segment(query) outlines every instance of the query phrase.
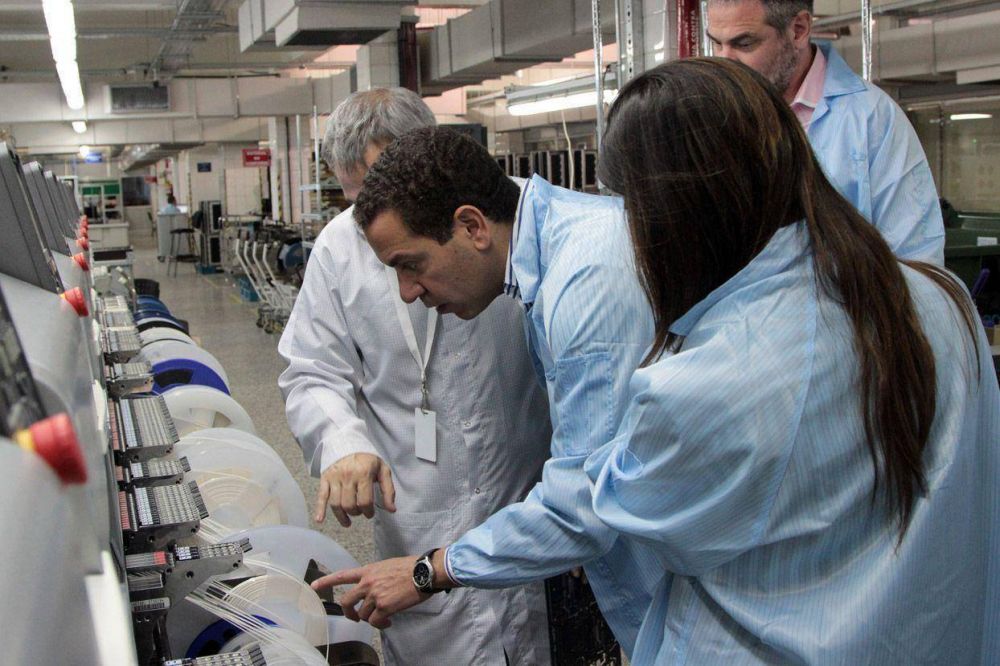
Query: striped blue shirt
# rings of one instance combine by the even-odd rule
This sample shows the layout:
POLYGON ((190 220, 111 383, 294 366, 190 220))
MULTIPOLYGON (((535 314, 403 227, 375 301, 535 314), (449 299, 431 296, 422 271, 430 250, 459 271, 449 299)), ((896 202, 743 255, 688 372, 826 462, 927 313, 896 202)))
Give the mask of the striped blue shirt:
POLYGON ((513 239, 507 292, 519 296, 526 309, 529 352, 548 390, 553 436, 542 479, 522 502, 508 506, 462 537, 446 551, 448 573, 460 583, 480 587, 504 587, 556 575, 582 563, 604 615, 626 652, 630 652, 653 591, 666 574, 648 546, 623 538, 598 519, 592 508, 590 482, 582 466, 589 455, 614 437, 627 400, 627 383, 652 340, 652 315, 637 281, 621 200, 571 192, 534 177, 524 186, 513 239))
POLYGON ((676 322, 671 330, 685 338, 680 351, 636 372, 630 384, 631 400, 616 438, 589 459, 586 470, 595 483, 593 506, 598 516, 633 542, 653 547, 664 577, 642 625, 633 659, 634 664, 995 664, 1000 662, 1000 523, 1000 395, 985 339, 980 330, 978 374, 974 347, 953 303, 926 277, 904 266, 908 286, 936 359, 937 412, 924 458, 929 493, 917 500, 909 530, 897 550, 898 531, 881 498, 872 506, 873 467, 865 441, 859 401, 859 373, 849 320, 841 306, 818 290, 803 225, 781 229, 760 255, 676 322))

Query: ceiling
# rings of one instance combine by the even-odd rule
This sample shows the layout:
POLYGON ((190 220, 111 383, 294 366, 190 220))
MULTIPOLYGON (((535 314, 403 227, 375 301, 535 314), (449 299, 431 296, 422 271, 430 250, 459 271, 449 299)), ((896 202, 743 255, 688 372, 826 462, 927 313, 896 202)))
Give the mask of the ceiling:
MULTIPOLYGON (((267 74, 290 68, 339 71, 353 64, 354 48, 341 49, 340 58, 321 55, 323 51, 284 49, 240 53, 237 14, 240 2, 235 0, 73 0, 77 30, 77 59, 83 81, 149 81, 188 76, 221 76, 267 74)), ((55 81, 56 77, 41 2, 0 1, 0 82, 55 81)))

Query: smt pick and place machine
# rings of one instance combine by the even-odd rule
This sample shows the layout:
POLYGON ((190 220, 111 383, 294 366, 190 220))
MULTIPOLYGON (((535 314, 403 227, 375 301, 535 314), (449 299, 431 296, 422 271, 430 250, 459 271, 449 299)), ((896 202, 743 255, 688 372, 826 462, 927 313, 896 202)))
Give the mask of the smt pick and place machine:
POLYGON ((358 565, 335 541, 307 528, 307 512, 301 491, 273 449, 256 435, 250 417, 231 396, 224 368, 189 336, 185 325, 147 288, 108 258, 96 261, 88 242, 88 221, 81 217, 71 189, 35 163, 23 165, 8 144, 0 143, 0 353, 0 486, 3 575, 0 579, 0 623, 8 640, 0 664, 169 664, 173 666, 295 663, 376 666, 372 627, 347 621, 331 597, 317 594, 307 584, 324 573, 358 565))

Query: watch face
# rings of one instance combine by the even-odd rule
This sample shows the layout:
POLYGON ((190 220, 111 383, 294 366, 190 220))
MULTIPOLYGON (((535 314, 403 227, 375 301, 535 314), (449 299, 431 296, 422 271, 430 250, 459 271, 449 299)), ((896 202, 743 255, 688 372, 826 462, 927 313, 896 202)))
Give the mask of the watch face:
POLYGON ((418 589, 424 590, 430 587, 431 583, 431 569, 425 561, 418 561, 414 568, 413 579, 414 583, 418 589))

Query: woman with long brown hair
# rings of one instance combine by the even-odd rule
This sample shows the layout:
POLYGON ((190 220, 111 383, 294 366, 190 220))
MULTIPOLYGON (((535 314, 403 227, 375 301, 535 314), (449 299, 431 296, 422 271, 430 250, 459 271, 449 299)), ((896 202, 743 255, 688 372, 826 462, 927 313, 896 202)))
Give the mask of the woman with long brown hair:
POLYGON ((627 83, 611 109, 599 172, 603 182, 623 195, 640 280, 655 316, 655 343, 631 382, 631 404, 616 438, 588 460, 597 515, 621 532, 653 545, 666 575, 644 621, 633 658, 634 664, 779 663, 996 663, 1000 658, 1000 457, 1000 396, 986 343, 967 294, 950 274, 927 264, 898 261, 875 229, 834 190, 815 161, 799 123, 779 94, 749 68, 725 60, 697 59, 667 63, 627 83))

